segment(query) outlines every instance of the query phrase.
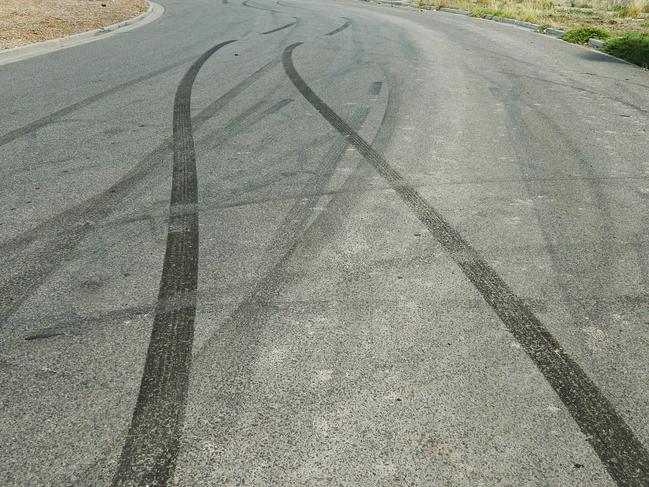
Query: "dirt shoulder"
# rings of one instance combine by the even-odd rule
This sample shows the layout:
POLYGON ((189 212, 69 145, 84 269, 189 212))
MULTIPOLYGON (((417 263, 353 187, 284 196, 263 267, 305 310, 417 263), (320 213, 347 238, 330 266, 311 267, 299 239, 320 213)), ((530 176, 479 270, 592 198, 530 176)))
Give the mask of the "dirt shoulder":
POLYGON ((103 27, 129 19, 145 11, 147 7, 144 0, 0 0, 0 49, 11 48, 26 44, 62 37, 86 31, 103 27))

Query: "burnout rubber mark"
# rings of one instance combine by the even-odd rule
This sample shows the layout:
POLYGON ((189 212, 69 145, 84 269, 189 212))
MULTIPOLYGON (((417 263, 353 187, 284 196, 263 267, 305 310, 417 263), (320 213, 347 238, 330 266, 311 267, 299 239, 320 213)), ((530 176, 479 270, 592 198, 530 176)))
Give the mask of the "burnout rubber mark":
POLYGON ((300 93, 340 134, 346 138, 386 181, 447 252, 499 317, 541 372, 560 398, 592 446, 613 479, 621 486, 649 486, 649 454, 643 445, 595 384, 572 358, 563 350, 561 346, 521 299, 514 293, 497 273, 473 248, 416 190, 411 184, 320 98, 310 88, 296 70, 292 58, 293 51, 303 43, 294 43, 284 50, 282 60, 285 72, 300 93))
POLYGON ((75 111, 85 107, 103 98, 148 80, 182 65, 187 61, 183 59, 182 61, 171 64, 142 76, 117 85, 104 91, 67 106, 48 115, 0 136, 0 147, 13 141, 47 125, 75 111))
POLYGON ((234 41, 230 40, 219 44, 204 53, 187 71, 178 87, 174 101, 173 124, 173 171, 167 243, 154 321, 140 389, 131 424, 121 456, 119 467, 113 479, 113 485, 167 485, 173 474, 178 454, 188 388, 195 315, 198 265, 198 222, 196 161, 190 110, 192 88, 197 75, 202 66, 215 52, 234 41))
MULTIPOLYGON (((163 163, 169 152, 173 152, 173 136, 160 144, 141 160, 134 165, 131 170, 106 190, 52 217, 21 235, 0 244, 0 255, 7 260, 3 261, 5 276, 0 281, 0 326, 1 328, 20 307, 72 253, 81 240, 92 232, 96 226, 87 222, 100 222, 116 212, 120 204, 142 184, 151 173, 163 163), (10 266, 7 262, 20 263, 19 273, 9 273, 10 266), (34 242, 39 243, 35 249, 27 248, 34 242), (22 252, 20 260, 13 255, 22 252)), ((192 128, 199 128, 246 89, 272 69, 280 62, 279 57, 270 61, 213 102, 193 117, 192 128)))
POLYGON ((299 20, 297 17, 293 17, 296 19, 295 21, 280 27, 264 32, 261 33, 261 35, 265 35, 280 31, 284 29, 288 28, 297 24, 299 20))

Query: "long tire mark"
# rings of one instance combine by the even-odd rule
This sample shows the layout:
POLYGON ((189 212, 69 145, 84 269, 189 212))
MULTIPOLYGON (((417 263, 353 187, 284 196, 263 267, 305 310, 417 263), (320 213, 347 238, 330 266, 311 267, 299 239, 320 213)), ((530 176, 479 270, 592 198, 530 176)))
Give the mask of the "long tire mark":
POLYGON ((191 115, 191 95, 193 84, 202 66, 216 51, 235 41, 226 41, 208 50, 193 64, 182 79, 175 96, 173 118, 173 143, 174 157, 167 244, 152 332, 139 394, 118 470, 113 480, 113 485, 166 485, 173 474, 177 458, 188 386, 195 314, 198 267, 198 235, 197 174, 191 115))
POLYGON ((344 17, 341 17, 346 20, 344 24, 336 29, 332 31, 325 34, 327 36, 331 36, 336 34, 344 30, 350 26, 352 21, 348 18, 344 17))
POLYGON ((288 28, 297 24, 299 19, 295 16, 295 21, 280 27, 264 32, 261 33, 261 35, 265 35, 273 33, 288 28))
POLYGON ((65 107, 48 115, 0 136, 0 147, 10 142, 28 134, 53 122, 73 112, 91 104, 103 98, 153 78, 168 71, 180 66, 189 60, 185 59, 176 63, 171 64, 142 76, 115 86, 100 93, 96 94, 65 107))
MULTIPOLYGON (((105 191, 49 219, 30 230, 0 245, 5 274, 12 265, 17 267, 16 272, 5 279, 0 288, 0 326, 4 325, 9 318, 15 313, 25 300, 31 296, 59 266, 73 255, 73 251, 83 238, 95 229, 97 223, 105 219, 118 210, 120 203, 126 199, 152 171, 161 165, 172 148, 171 140, 167 139, 141 160, 124 176, 105 191), (16 253, 25 250, 21 259, 14 257, 16 253), (31 244, 33 248, 26 250, 31 244)), ((278 63, 279 59, 270 61, 209 105, 192 118, 193 126, 197 129, 257 80, 268 72, 278 63)))
POLYGON ((303 43, 296 43, 287 47, 283 54, 283 65, 286 73, 296 88, 311 105, 342 135, 352 144, 386 181, 448 253, 521 345, 555 391, 585 435, 613 479, 620 485, 646 485, 649 481, 649 453, 608 400, 581 368, 565 351, 527 306, 477 252, 409 183, 401 174, 397 171, 352 128, 315 94, 295 69, 292 58, 293 50, 303 43))

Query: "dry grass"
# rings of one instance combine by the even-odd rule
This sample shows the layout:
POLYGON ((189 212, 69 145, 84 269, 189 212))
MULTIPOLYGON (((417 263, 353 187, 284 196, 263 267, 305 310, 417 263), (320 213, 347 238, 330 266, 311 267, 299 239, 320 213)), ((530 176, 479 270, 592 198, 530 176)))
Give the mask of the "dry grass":
POLYGON ((14 47, 24 44, 56 38, 106 26, 131 18, 146 10, 145 0, 0 0, 0 49, 14 47))
POLYGON ((508 17, 561 29, 568 30, 584 25, 602 28, 613 33, 622 33, 634 31, 649 32, 649 0, 493 0, 423 0, 433 8, 444 7, 457 8, 470 11, 476 16, 485 11, 498 11, 501 16, 508 17))
POLYGON ((649 2, 646 0, 631 0, 626 8, 628 16, 636 18, 640 17, 644 12, 649 12, 649 2))

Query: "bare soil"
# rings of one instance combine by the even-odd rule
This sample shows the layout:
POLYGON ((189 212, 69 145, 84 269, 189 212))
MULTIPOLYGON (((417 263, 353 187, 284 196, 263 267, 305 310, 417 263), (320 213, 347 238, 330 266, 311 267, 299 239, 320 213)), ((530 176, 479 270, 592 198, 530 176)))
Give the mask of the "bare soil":
POLYGON ((61 37, 107 26, 133 17, 148 9, 144 0, 0 0, 0 49, 10 48, 30 43, 61 37))

